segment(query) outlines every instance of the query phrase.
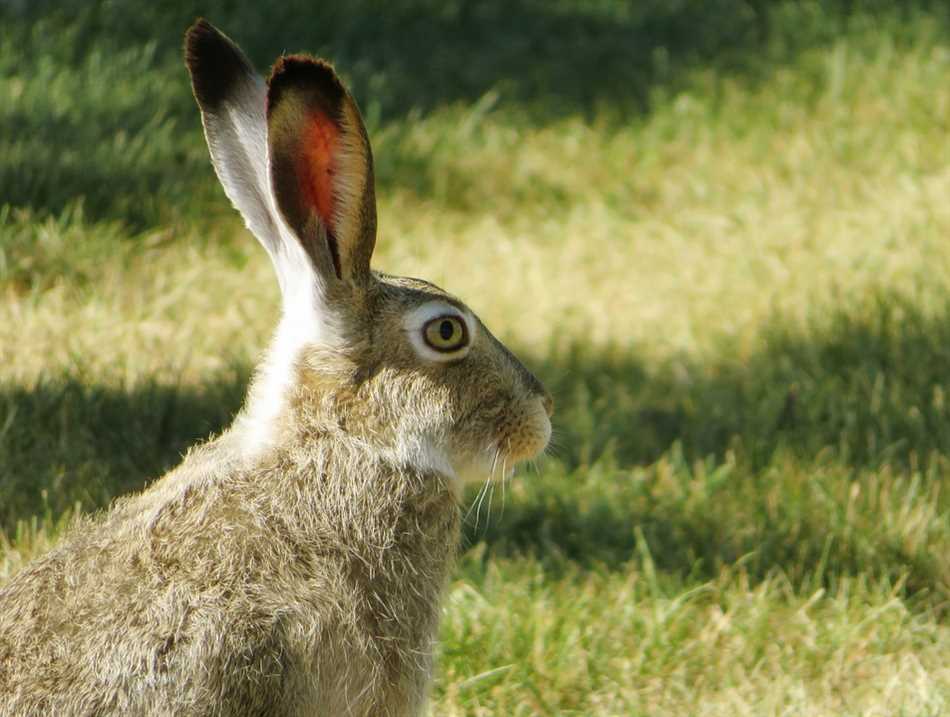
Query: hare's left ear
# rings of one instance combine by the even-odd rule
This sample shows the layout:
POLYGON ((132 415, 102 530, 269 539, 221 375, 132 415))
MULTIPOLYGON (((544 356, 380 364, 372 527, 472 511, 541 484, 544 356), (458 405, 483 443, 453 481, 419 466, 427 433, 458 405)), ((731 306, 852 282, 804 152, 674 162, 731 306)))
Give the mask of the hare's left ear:
POLYGON ((325 282, 332 285, 335 280, 360 285, 370 279, 370 261, 376 238, 376 211, 372 157, 367 135, 356 104, 328 63, 306 56, 297 55, 280 58, 268 80, 267 119, 269 170, 275 202, 283 218, 309 255, 325 282))

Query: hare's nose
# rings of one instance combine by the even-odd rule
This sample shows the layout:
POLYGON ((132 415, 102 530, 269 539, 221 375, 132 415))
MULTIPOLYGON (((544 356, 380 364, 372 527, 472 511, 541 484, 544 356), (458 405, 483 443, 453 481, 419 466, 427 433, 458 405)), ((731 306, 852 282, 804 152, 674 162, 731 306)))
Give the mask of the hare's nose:
POLYGON ((547 414, 549 418, 553 416, 554 408, 554 401, 551 395, 546 392, 540 397, 540 399, 543 407, 547 414))

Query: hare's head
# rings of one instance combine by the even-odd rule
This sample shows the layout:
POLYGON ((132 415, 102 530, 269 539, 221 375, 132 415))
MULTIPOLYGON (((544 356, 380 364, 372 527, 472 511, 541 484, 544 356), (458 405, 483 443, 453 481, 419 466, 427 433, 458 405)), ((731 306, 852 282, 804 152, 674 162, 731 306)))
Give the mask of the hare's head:
POLYGON ((456 475, 489 475, 542 452, 550 436, 551 398, 539 382, 485 327, 461 301, 428 282, 376 273, 369 268, 376 237, 376 211, 372 157, 367 135, 354 100, 327 63, 304 55, 279 58, 265 86, 238 48, 206 21, 198 21, 186 35, 186 57, 215 169, 227 193, 273 261, 282 292, 283 315, 269 358, 255 384, 245 419, 253 451, 275 444, 288 423, 324 432, 338 430, 399 460, 456 475))

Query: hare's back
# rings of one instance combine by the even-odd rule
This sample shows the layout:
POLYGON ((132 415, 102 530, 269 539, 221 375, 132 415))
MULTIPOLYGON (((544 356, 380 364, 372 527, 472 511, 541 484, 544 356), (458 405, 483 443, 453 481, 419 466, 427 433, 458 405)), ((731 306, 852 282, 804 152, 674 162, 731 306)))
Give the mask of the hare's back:
POLYGON ((160 576, 144 577, 130 561, 107 562, 104 545, 91 553, 88 546, 70 544, 32 566, 0 591, 0 714, 88 714, 183 713, 248 714, 283 701, 282 673, 286 666, 278 631, 271 621, 247 612, 238 620, 226 593, 196 592, 172 579, 163 584, 160 576))

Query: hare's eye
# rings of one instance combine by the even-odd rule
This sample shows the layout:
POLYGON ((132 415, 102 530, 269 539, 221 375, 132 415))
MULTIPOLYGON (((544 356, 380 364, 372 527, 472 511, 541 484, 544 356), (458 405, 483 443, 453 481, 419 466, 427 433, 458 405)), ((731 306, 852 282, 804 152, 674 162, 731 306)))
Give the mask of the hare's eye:
POLYGON ((423 328, 423 337, 428 346, 440 352, 453 352, 465 347, 469 341, 467 329, 465 323, 455 316, 441 316, 428 321, 423 328))

